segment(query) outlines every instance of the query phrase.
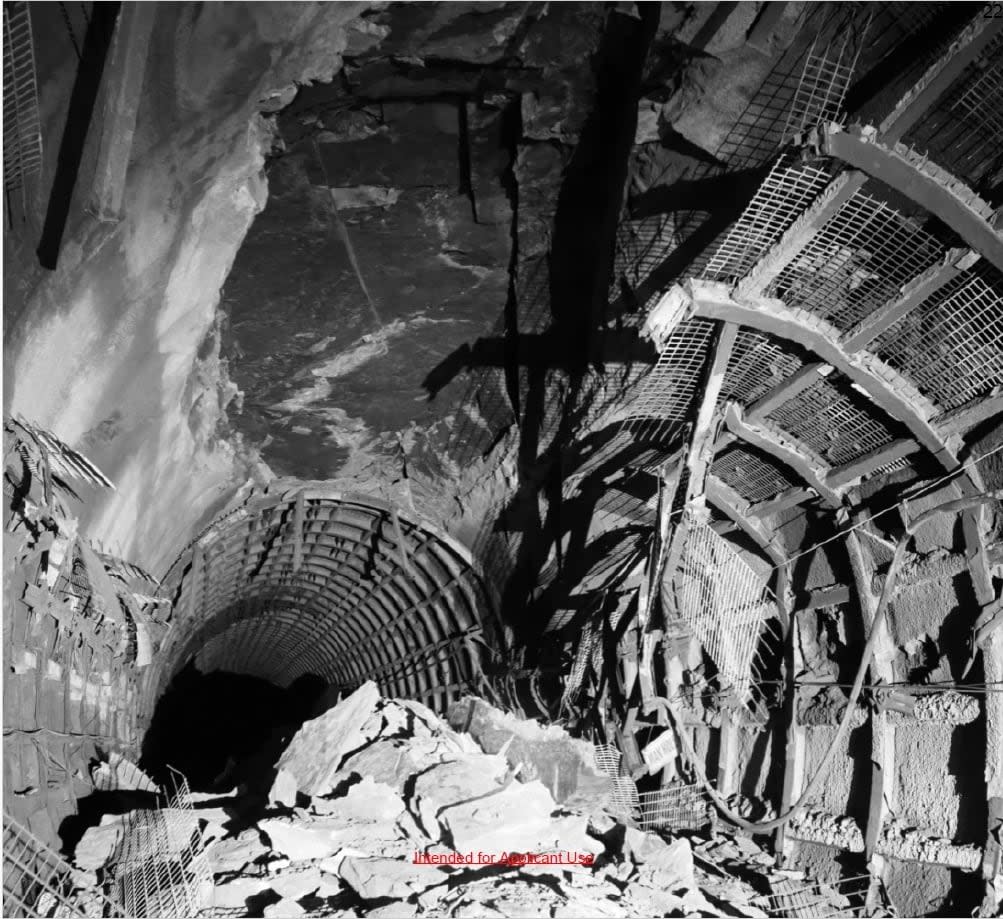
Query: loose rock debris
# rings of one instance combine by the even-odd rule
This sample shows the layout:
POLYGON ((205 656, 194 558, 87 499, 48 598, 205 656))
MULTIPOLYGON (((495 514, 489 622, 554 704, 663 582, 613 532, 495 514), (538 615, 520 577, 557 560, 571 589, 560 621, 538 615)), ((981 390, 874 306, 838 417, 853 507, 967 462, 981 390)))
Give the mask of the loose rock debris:
MULTIPOLYGON (((517 917, 769 915, 772 891, 791 882, 791 874, 772 870, 773 859, 749 839, 644 833, 604 812, 601 785, 609 797, 611 782, 590 763, 590 744, 572 739, 562 730, 519 721, 478 699, 464 699, 450 714, 450 723, 473 729, 472 735, 455 729, 420 703, 383 699, 371 682, 304 724, 289 744, 266 786, 244 786, 227 796, 197 795, 191 814, 200 823, 214 886, 203 916, 517 917)), ((122 817, 111 817, 83 837, 75 855, 78 866, 94 872, 111 866, 122 817)))

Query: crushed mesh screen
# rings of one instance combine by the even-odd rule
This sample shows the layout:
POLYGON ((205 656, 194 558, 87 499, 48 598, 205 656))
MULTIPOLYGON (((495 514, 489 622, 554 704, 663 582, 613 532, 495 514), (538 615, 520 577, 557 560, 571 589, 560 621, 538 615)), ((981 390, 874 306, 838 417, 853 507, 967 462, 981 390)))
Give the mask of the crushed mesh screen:
POLYGON ((788 477, 782 466, 766 455, 745 446, 729 446, 717 456, 711 468, 711 473, 737 492, 750 503, 756 503, 768 500, 793 487, 795 483, 788 477))
POLYGON ((715 327, 713 320, 690 319, 681 323, 668 337, 656 365, 645 379, 638 394, 630 406, 628 422, 632 430, 651 436, 666 435, 685 420, 703 381, 703 375, 715 327))
POLYGON ((124 916, 129 914, 121 911, 99 888, 93 886, 84 873, 75 870, 64 859, 5 812, 3 836, 3 894, 4 916, 53 917, 124 916))
POLYGON ((807 309, 845 330, 897 296, 902 286, 941 260, 944 253, 943 246, 913 220, 871 195, 860 190, 850 198, 770 284, 766 293, 784 300, 790 305, 807 309))
POLYGON ((162 919, 182 919, 196 915, 209 904, 212 890, 212 875, 203 845, 198 819, 192 804, 187 780, 181 779, 164 809, 133 811, 126 819, 123 835, 112 866, 116 890, 125 915, 136 917, 158 917, 162 919))
POLYGON ((798 163, 794 154, 786 153, 781 155, 747 207, 709 260, 703 273, 705 277, 717 280, 735 280, 744 276, 795 221, 827 185, 831 177, 831 169, 798 163))
POLYGON ((883 359, 916 383, 920 390, 946 410, 960 406, 1003 383, 1003 275, 982 259, 974 268, 956 277, 878 338, 871 348, 883 359))
POLYGON ((804 360, 791 344, 766 333, 743 327, 738 332, 722 386, 721 401, 732 400, 747 405, 751 404, 804 366, 804 360))
POLYGON ((699 830, 711 821, 712 807, 709 797, 701 785, 693 784, 673 784, 657 790, 638 793, 639 822, 642 829, 656 829, 665 827, 677 830, 699 830))
POLYGON ((805 444, 832 466, 839 466, 853 461, 871 451, 887 445, 894 439, 892 432, 868 407, 860 404, 861 397, 852 397, 842 390, 850 387, 836 374, 826 378, 822 378, 795 398, 774 409, 767 417, 795 438, 805 444))
POLYGON ((717 667, 721 686, 732 691, 744 702, 749 699, 752 684, 757 677, 758 645, 770 620, 776 616, 775 604, 762 578, 745 561, 732 546, 691 512, 690 523, 680 565, 672 581, 676 610, 691 629, 717 667))

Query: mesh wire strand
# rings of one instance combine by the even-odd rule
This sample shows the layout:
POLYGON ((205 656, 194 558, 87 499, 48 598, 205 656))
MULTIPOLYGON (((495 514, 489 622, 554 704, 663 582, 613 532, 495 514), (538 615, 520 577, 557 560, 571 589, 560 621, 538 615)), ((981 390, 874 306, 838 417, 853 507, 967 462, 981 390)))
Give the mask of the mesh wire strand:
POLYGON ((916 383, 920 390, 946 410, 958 407, 1003 383, 1003 275, 981 261, 972 269, 961 274, 880 336, 871 347, 884 360, 916 383))
POLYGON ((944 247, 912 219, 862 190, 847 200, 770 284, 766 293, 825 318, 844 331, 898 295, 902 286, 943 259, 944 247))

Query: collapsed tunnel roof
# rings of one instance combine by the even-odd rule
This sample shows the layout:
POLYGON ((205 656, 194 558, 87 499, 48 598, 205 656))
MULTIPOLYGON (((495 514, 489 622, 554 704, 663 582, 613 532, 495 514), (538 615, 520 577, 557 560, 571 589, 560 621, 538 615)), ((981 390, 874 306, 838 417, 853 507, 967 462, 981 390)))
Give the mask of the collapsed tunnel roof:
MULTIPOLYGON (((108 748, 135 753, 170 678, 188 664, 261 676, 283 685, 308 672, 346 690, 371 676, 385 693, 418 699, 441 712, 468 690, 583 731, 623 731, 641 696, 714 686, 699 715, 707 765, 730 790, 778 809, 820 759, 822 728, 804 731, 798 720, 830 717, 829 684, 850 684, 900 535, 927 508, 1003 488, 1003 120, 1001 24, 972 3, 358 3, 334 4, 9 4, 5 9, 5 410, 10 448, 5 566, 5 803, 48 840, 88 789, 88 758, 108 748), (721 698, 737 699, 745 741, 730 736, 721 698), (38 774, 55 753, 62 779, 38 774)), ((872 775, 858 735, 816 809, 862 825, 864 867, 912 907, 983 902, 943 874, 928 882, 929 904, 909 897, 909 869, 875 862, 873 839, 894 811, 933 836, 980 847, 990 864, 1002 797, 999 610, 1002 515, 998 501, 965 507, 917 530, 879 641, 869 683, 977 693, 981 715, 971 724, 867 721, 885 765, 872 775), (960 737, 986 753, 962 765, 953 752, 960 737), (950 794, 931 784, 945 767, 957 778, 950 794)), ((778 839, 794 864, 832 867, 824 845, 778 839)))

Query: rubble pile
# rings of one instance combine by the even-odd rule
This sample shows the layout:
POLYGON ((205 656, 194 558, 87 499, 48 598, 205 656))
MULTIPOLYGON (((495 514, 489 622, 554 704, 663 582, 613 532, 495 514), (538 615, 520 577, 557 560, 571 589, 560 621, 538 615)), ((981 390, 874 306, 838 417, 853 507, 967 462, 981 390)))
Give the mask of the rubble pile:
MULTIPOLYGON (((260 787, 243 786, 228 795, 195 794, 189 816, 201 825, 212 885, 208 914, 219 916, 469 917, 516 916, 767 915, 771 886, 782 874, 771 870, 772 858, 751 841, 717 835, 709 840, 644 832, 617 820, 602 810, 611 782, 594 768, 591 745, 569 737, 564 731, 519 721, 476 699, 467 699, 451 710, 448 721, 471 732, 458 730, 417 702, 381 699, 376 686, 370 683, 303 725, 260 787), (749 884, 750 868, 758 882, 749 884)), ((111 871, 124 817, 111 817, 85 835, 76 851, 77 866, 111 871)))

